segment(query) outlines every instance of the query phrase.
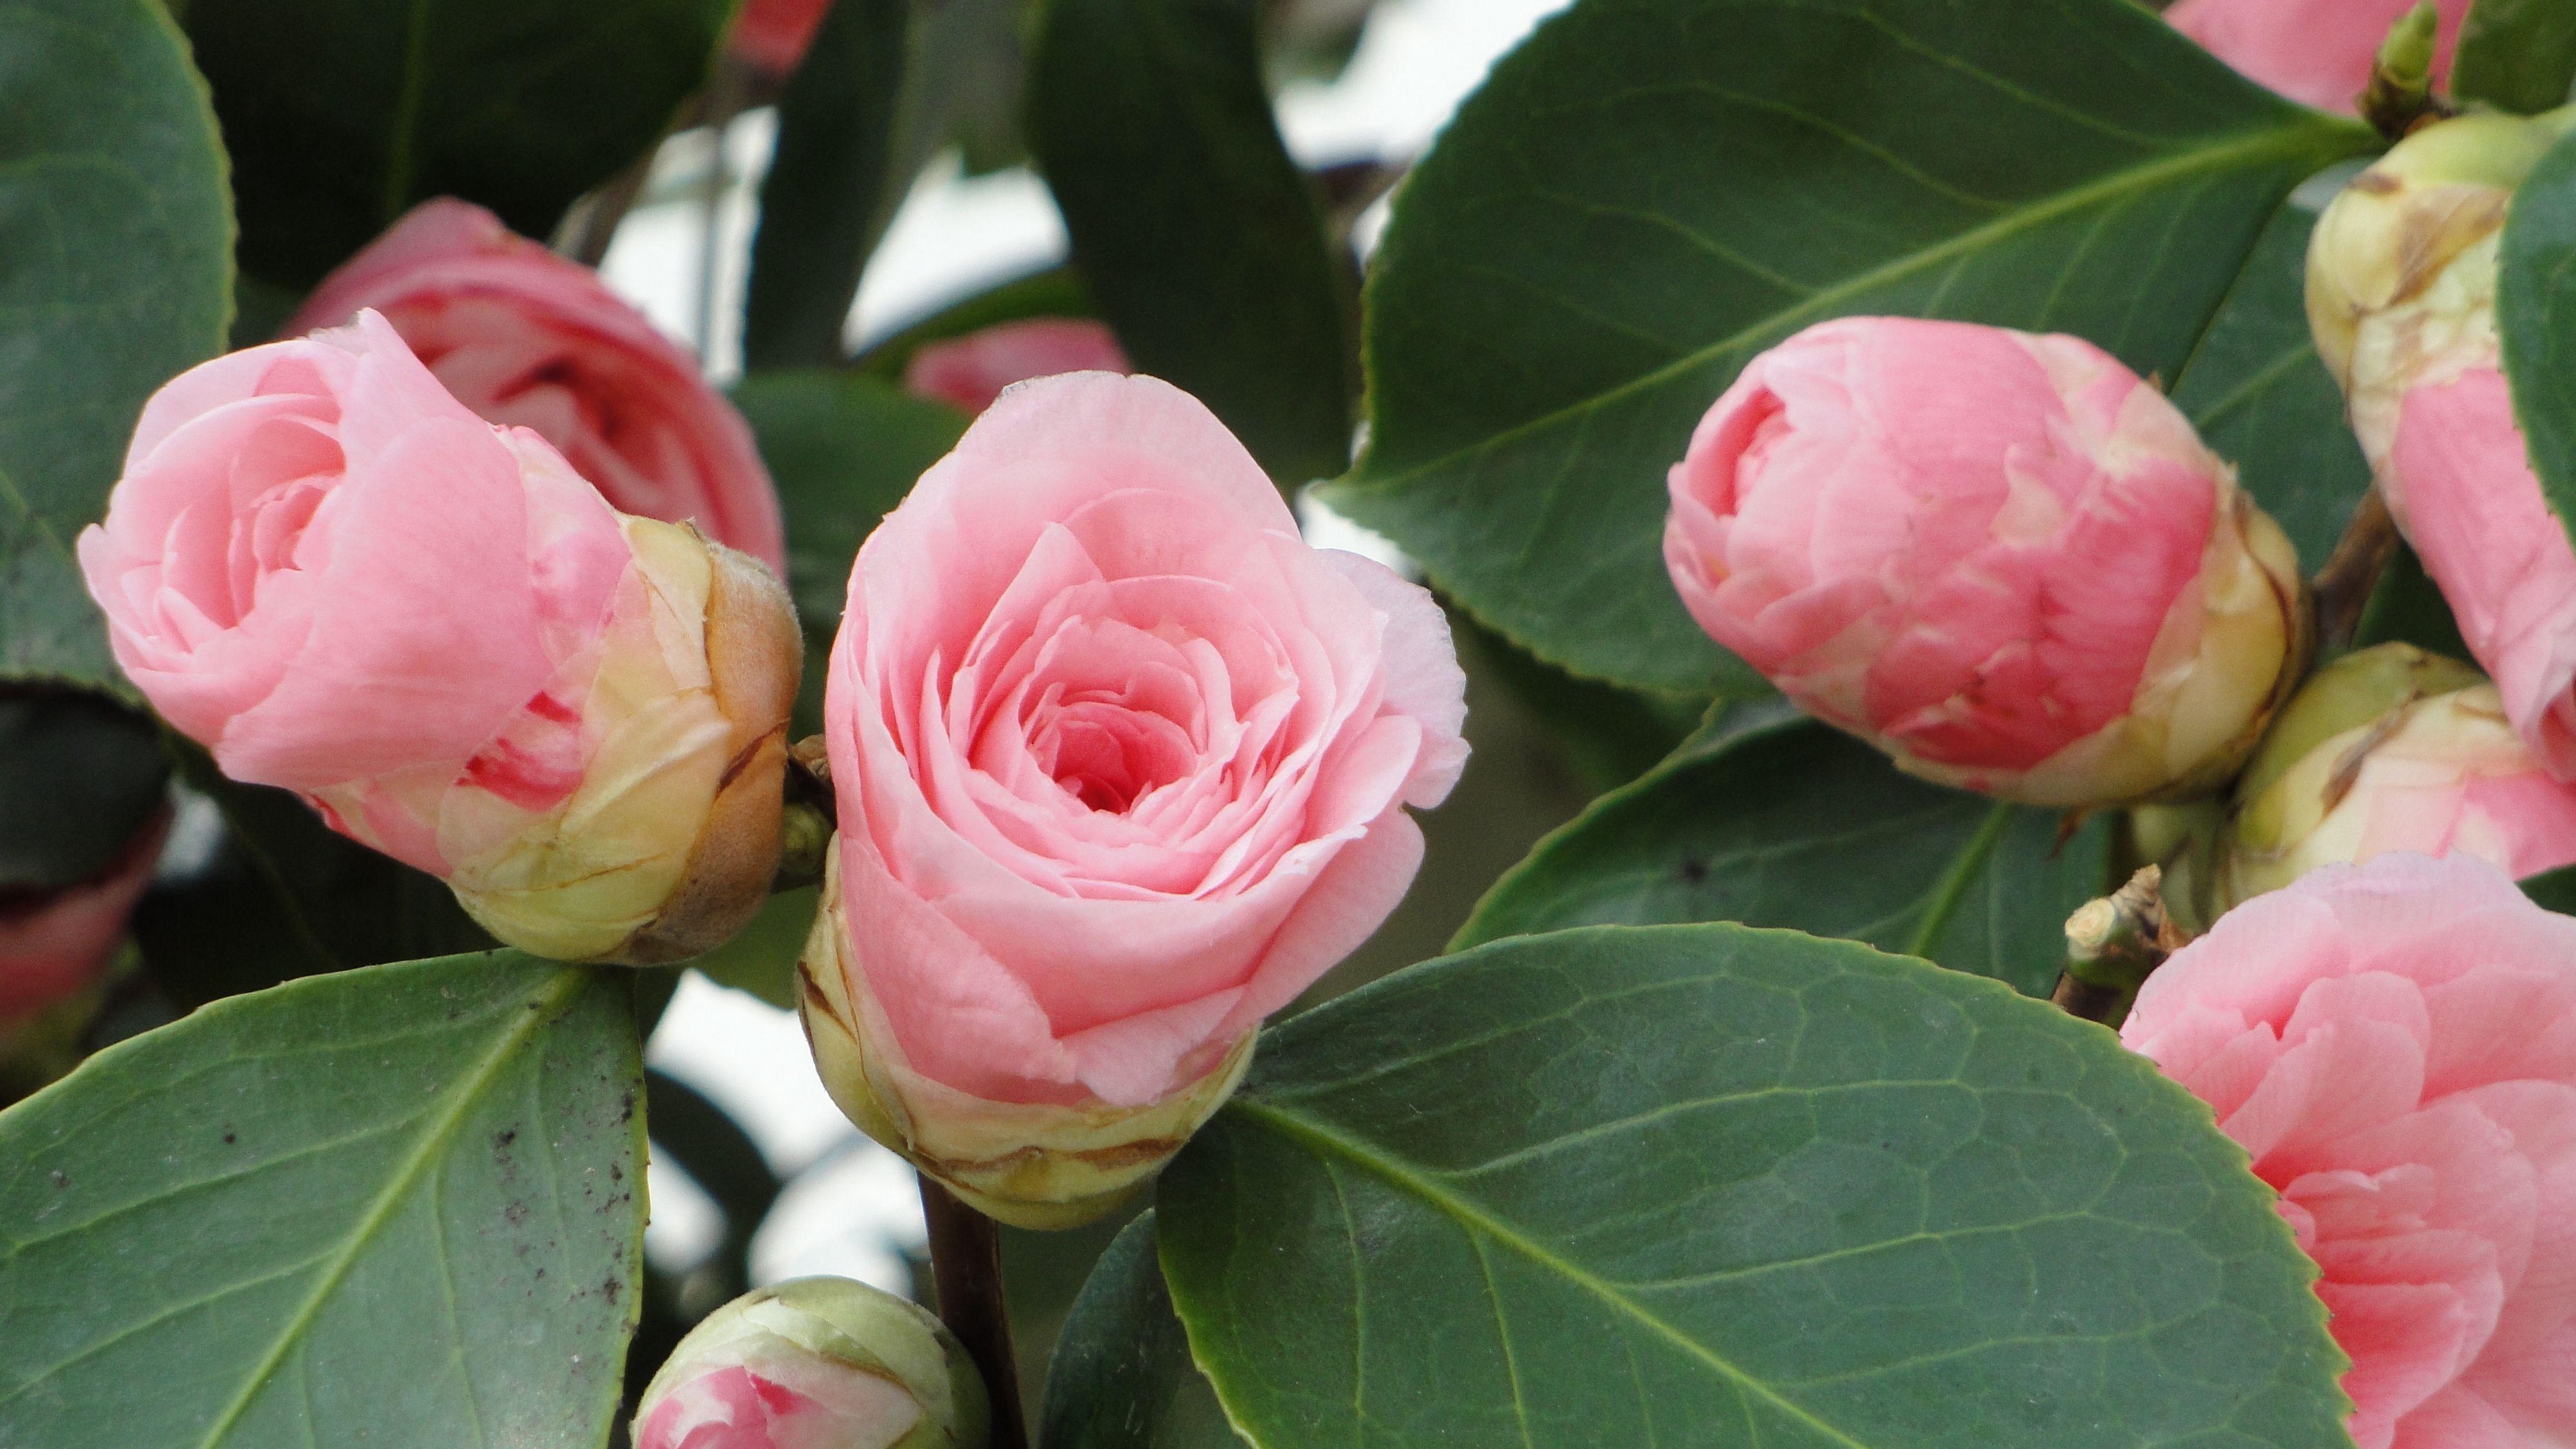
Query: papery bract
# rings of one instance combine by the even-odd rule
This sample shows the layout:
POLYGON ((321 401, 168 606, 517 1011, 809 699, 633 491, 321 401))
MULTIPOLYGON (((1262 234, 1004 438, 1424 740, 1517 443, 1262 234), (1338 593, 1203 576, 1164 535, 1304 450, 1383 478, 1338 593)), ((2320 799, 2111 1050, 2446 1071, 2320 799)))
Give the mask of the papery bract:
POLYGON ((1672 469, 1664 557, 1683 600, 1703 627, 1808 710, 1886 750, 1902 768, 1929 779, 2041 804, 2101 803, 2188 792, 2220 783, 2249 749, 2303 651, 2305 610, 2291 546, 2161 393, 2087 342, 1958 323, 1853 316, 1813 326, 1753 360, 1698 426, 1685 459, 1672 469))
POLYGON ((286 336, 349 322, 362 308, 381 312, 441 383, 487 422, 528 427, 546 439, 621 512, 669 522, 691 522, 709 538, 784 570, 784 534, 777 494, 747 424, 729 402, 703 381, 696 363, 589 269, 509 232, 490 211, 442 197, 423 203, 325 279, 284 328, 286 336))
POLYGON ((948 402, 971 414, 987 409, 1007 386, 1036 378, 1080 371, 1129 372, 1131 367, 1112 330, 1098 321, 1076 318, 1039 318, 994 325, 962 336, 927 343, 914 352, 905 369, 905 387, 916 394, 948 402))
POLYGON ((833 656, 824 716, 840 824, 825 905, 805 960, 805 1020, 827 1083, 852 1119, 1005 1221, 1056 1225, 1099 1213, 1176 1149, 1243 1070, 1253 1028, 1366 938, 1402 896, 1421 858, 1421 834, 1402 807, 1436 805, 1464 765, 1462 678, 1441 612, 1425 591, 1360 557, 1307 547, 1273 484, 1209 411, 1166 383, 1087 372, 1018 386, 986 412, 861 549, 833 656))
POLYGON ((229 777, 298 791, 340 831, 449 882, 469 912, 500 938, 550 957, 649 961, 693 954, 722 940, 759 906, 777 858, 784 729, 801 655, 785 591, 761 565, 676 525, 620 516, 535 432, 488 425, 446 392, 381 317, 365 312, 355 327, 224 356, 179 376, 146 404, 105 521, 80 535, 79 559, 123 669, 170 725, 206 745, 229 777))
POLYGON ((842 1278, 801 1278, 754 1291, 709 1314, 675 1347, 638 1402, 632 1439, 636 1449, 982 1449, 988 1438, 989 1411, 980 1377, 957 1341, 924 1309, 874 1288, 842 1278))
MULTIPOLYGON (((2244 75, 2292 98, 2321 109, 2351 113, 2370 78, 2377 52, 2394 24, 2414 7, 2418 0, 2181 0, 2165 12, 2167 20, 2244 75)), ((2447 77, 2453 52, 2471 0, 2440 0, 2433 76, 2437 86, 2447 77)))
POLYGON ((2389 854, 2362 866, 2328 866, 2237 908, 2148 978, 2121 1038, 2211 1105, 2222 1129, 2250 1152, 2254 1173, 2281 1193, 2281 1209, 2319 1269, 2332 1332, 2353 1363, 2342 1384, 2356 1405, 2349 1424, 2360 1449, 2559 1445, 2576 1435, 2576 1106, 2576 920, 2539 910, 2495 867, 2471 857, 2389 854))

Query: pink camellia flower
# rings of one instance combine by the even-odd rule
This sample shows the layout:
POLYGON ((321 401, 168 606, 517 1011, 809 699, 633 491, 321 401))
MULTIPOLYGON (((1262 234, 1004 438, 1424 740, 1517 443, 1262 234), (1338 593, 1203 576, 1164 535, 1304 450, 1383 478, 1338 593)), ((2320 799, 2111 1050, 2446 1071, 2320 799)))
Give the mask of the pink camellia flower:
POLYGON ((935 1318, 917 1306, 849 1279, 805 1278, 754 1291, 709 1315, 678 1344, 639 1401, 632 1438, 636 1449, 983 1449, 991 1415, 980 1378, 967 1355, 935 1318))
POLYGON ((1128 372, 1133 369, 1110 328, 1092 319, 1040 318, 997 325, 922 346, 909 358, 904 377, 905 387, 915 394, 948 402, 970 414, 982 413, 1009 385, 1036 378, 1080 371, 1128 372))
POLYGON ((751 66, 774 77, 783 77, 797 69, 831 6, 832 0, 743 0, 726 43, 730 53, 751 66))
POLYGON ((169 812, 161 810, 110 860, 92 875, 67 887, 0 903, 0 1025, 27 1019, 92 987, 109 967, 126 932, 129 917, 151 879, 170 821, 169 812))
POLYGON ((2576 780, 2576 552, 2544 499, 2513 411, 2494 318, 2497 246, 2513 190, 2576 113, 2537 118, 2479 114, 2444 122, 2412 135, 2340 193, 2317 224, 2308 261, 2307 306, 2320 353, 2347 393, 2354 428, 2389 509, 2446 599, 2467 645, 2501 692, 2506 713, 2545 767, 2561 780, 2576 780))
POLYGON ((2348 1423, 2359 1449, 2515 1448, 2576 1442, 2576 920, 2542 911, 2491 865, 2462 854, 2437 861, 2401 853, 2356 866, 2329 866, 2239 907, 2149 977, 2120 1036, 2212 1107, 2222 1130, 2244 1147, 2323 1276, 2317 1290, 2351 1366, 2342 1384, 2356 1406, 2348 1423))
POLYGON ((1808 710, 1886 750, 1903 769, 1933 780, 2044 805, 2094 804, 2184 793, 2221 781, 2251 747, 2302 653, 2306 612, 2292 548, 2161 393, 2084 341, 1957 323, 1852 316, 1811 327, 1755 359, 1702 420, 1671 477, 1665 562, 1697 622, 1808 710))
POLYGON ((1426 592, 1359 556, 1310 548, 1262 469, 1204 406, 1164 382, 1088 372, 1023 384, 990 408, 861 548, 831 661, 824 716, 840 833, 805 963, 805 1019, 826 1083, 855 1122, 1003 1220, 1045 1226, 1097 1215, 1168 1157, 1240 1077, 1256 1025, 1366 938, 1401 898, 1421 860, 1422 835, 1402 807, 1437 805, 1463 768, 1463 682, 1442 613, 1426 592))
POLYGON ((785 592, 763 566, 677 525, 620 516, 534 431, 488 425, 446 392, 381 317, 363 312, 357 326, 228 355, 181 374, 146 403, 105 519, 78 538, 78 557, 124 670, 169 725, 207 746, 227 776, 298 791, 340 831, 449 882, 469 911, 499 938, 557 958, 651 961, 693 954, 725 938, 760 904, 777 859, 784 728, 801 654, 785 592))
MULTIPOLYGON (((2351 113, 2368 83, 2379 48, 2396 21, 2413 9, 2418 0, 2182 0, 2165 12, 2168 21, 2245 76, 2291 98, 2321 109, 2351 113)), ((2437 86, 2444 81, 2470 0, 2440 0, 2434 75, 2437 86)))
POLYGON ((323 281, 283 330, 289 336, 347 323, 362 309, 379 310, 448 391, 488 422, 530 428, 551 444, 621 512, 669 522, 690 522, 708 537, 784 570, 784 540, 779 501, 748 426, 731 404, 703 381, 694 360, 603 284, 595 272, 511 233, 489 211, 451 198, 427 200, 323 281))

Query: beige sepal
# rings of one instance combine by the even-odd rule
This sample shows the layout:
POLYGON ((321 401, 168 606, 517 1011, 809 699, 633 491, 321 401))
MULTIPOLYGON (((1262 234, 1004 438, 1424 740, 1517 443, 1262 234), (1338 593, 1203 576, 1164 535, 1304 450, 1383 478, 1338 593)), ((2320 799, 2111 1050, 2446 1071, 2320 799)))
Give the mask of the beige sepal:
POLYGON ((847 1117, 869 1136, 902 1155, 980 1212, 1012 1226, 1044 1230, 1075 1227, 1106 1215, 1162 1167, 1231 1094, 1249 1065, 1256 1033, 1248 1032, 1210 1072, 1162 1101, 1132 1108, 1091 1101, 1068 1105, 1001 1102, 974 1097, 913 1071, 871 992, 853 951, 840 884, 840 842, 836 837, 827 854, 819 909, 800 964, 800 1012, 822 1082, 847 1117))

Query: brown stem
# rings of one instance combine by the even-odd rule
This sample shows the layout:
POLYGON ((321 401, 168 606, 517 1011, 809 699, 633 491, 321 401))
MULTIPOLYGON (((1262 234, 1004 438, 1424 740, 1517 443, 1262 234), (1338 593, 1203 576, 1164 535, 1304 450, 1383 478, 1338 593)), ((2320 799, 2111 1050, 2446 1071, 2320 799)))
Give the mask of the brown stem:
POLYGON ((2170 918, 2161 895, 2161 869, 2154 864, 2140 868, 2117 892, 2086 904, 2066 921, 2068 951, 2065 967, 2051 1000, 2067 1013, 2116 1027, 2143 981, 2186 939, 2170 918))
POLYGON ((964 1204, 926 1173, 918 1179, 927 1222, 938 1315, 974 1360, 985 1381, 992 1412, 991 1449, 1029 1449, 1004 1294, 998 1228, 993 1221, 964 1204))
POLYGON ((2399 539, 2394 521, 2378 489, 2368 489, 2347 528, 2312 585, 2320 656, 2339 651, 2350 641, 2382 572, 2394 554, 2399 539))

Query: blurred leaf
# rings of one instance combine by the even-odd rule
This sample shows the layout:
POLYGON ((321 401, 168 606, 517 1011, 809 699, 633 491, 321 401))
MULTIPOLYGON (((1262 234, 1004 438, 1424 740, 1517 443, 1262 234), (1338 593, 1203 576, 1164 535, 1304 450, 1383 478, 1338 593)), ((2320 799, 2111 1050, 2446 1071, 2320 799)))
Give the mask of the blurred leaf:
POLYGON ((1245 1443, 1227 1423, 1209 1385, 1190 1359, 1187 1338, 1173 1310, 1158 1258, 1153 1214, 1150 1210, 1126 1226, 1100 1258, 1074 1304, 1045 1383, 1038 1449, 1232 1449, 1245 1443))
POLYGON ((751 1285, 750 1244, 783 1187, 751 1137, 715 1103, 680 1080, 649 1070, 645 1074, 648 1132, 653 1148, 685 1172, 712 1200, 724 1219, 720 1240, 705 1260, 690 1269, 680 1287, 682 1318, 688 1322, 750 1290, 751 1285))
POLYGON ((1260 1444, 1601 1446, 1685 1443, 1717 1449, 2115 1449, 2215 1445, 2346 1449, 2338 1353, 2310 1285, 2317 1272, 2206 1107, 2102 1029, 1979 979, 1845 943, 1727 925, 1584 929, 1504 942, 1414 968, 1269 1031, 1242 1090, 1162 1176, 1157 1214, 1164 1270, 1195 1356, 1235 1420, 1260 1444))
POLYGON ((777 483, 787 524, 790 586, 806 633, 827 640, 839 620, 856 551, 881 518, 904 498, 921 473, 953 447, 968 420, 945 403, 913 397, 878 379, 846 371, 790 369, 752 373, 739 381, 731 395, 755 432, 764 459, 777 483))
POLYGON ((633 1319, 644 1217, 640 1063, 622 979, 499 953, 391 966, 304 981, 224 1003, 101 1053, 64 1081, 0 1116, 0 1278, 0 1443, 67 1449, 143 1446, 600 1444, 619 1403, 619 1364, 633 1319))
POLYGON ((2110 828, 2104 815, 2059 843, 2061 812, 2003 803, 1907 777, 1868 745, 1771 700, 1728 712, 1656 770, 1594 802, 1580 817, 1547 838, 1482 900, 1451 948, 1582 925, 1733 921, 1859 940, 2002 981, 2029 995, 2046 996, 2060 972, 2066 916, 2108 888, 2110 828))
POLYGON ((2473 658, 2441 593, 2425 573, 2416 554, 2401 542, 2377 581, 2360 617, 2352 647, 2356 649, 2393 641, 2402 642, 2466 663, 2473 658))
POLYGON ((2516 414, 2546 501, 2563 526, 2576 536, 2576 132, 2569 132, 2545 154, 2513 197, 2500 244, 2495 314, 2516 414))
POLYGON ((169 766, 152 719, 98 695, 67 691, 0 693, 0 891, 58 889, 85 879, 109 864, 166 800, 169 766))
POLYGON ((487 206, 520 234, 546 238, 571 202, 650 148, 705 77, 734 0, 412 0, 402 5, 346 0, 191 0, 184 20, 223 126, 241 220, 240 265, 266 282, 308 286, 422 199, 448 194, 487 206))
POLYGON ((0 0, 0 281, 0 303, 10 319, 0 334, 0 677, 57 677, 132 695, 109 655, 103 623, 71 560, 74 535, 101 514, 141 405, 160 384, 223 346, 229 306, 231 219, 223 154, 203 88, 175 26, 153 0, 0 0))
POLYGON ((1593 790, 1607 790, 1631 781, 1666 757, 1689 735, 1709 706, 1704 699, 1637 691, 1574 676, 1535 657, 1462 612, 1452 610, 1449 618, 1462 654, 1472 653, 1549 734, 1593 790))
POLYGON ((2524 879, 2519 883, 2526 895, 2547 910, 2563 914, 2576 914, 2576 867, 2563 867, 2524 879))
POLYGON ((748 993, 785 1012, 797 1009, 796 965, 818 907, 819 888, 807 887, 771 895, 750 924, 723 946, 690 962, 689 966, 717 983, 748 993))
POLYGON ((1032 55, 1027 121, 1031 142, 1066 221, 1074 259, 1137 368, 1193 393, 1227 423, 1284 489, 1342 471, 1349 457, 1356 379, 1346 258, 1336 258, 1313 192, 1281 140, 1262 81, 1254 0, 1044 0, 1032 55))
POLYGON ((1097 313, 1087 288, 1071 266, 1057 266, 1018 277, 945 307, 875 343, 852 362, 855 369, 899 384, 914 353, 928 343, 950 339, 1002 323, 1045 317, 1091 317, 1097 313))
POLYGON ((1690 620, 1669 585, 1660 552, 1668 472, 1701 416, 1753 355, 1812 323, 1856 312, 1937 316, 2084 335, 2143 372, 2175 377, 2282 199, 2304 177, 2375 142, 2357 123, 2300 109, 2249 83, 2128 0, 2041 0, 2007 8, 1924 0, 1823 8, 1791 0, 1589 0, 1552 18, 1496 68, 1399 192, 1368 289, 1369 447, 1354 472, 1325 495, 1333 507, 1397 540, 1461 604, 1547 661, 1617 683, 1701 694, 1733 663, 1690 620))
POLYGON ((2342 392, 2315 351, 2304 303, 2305 257, 2319 208, 2332 193, 2328 187, 2302 187, 2266 224, 2237 279, 2171 387, 2172 400, 2189 416, 2210 448, 2238 467, 2241 484, 2288 535, 2308 573, 2327 560, 2371 480, 2369 466, 2349 425, 2342 392))
POLYGON ((2462 25, 2450 73, 2453 92, 2460 100, 2483 101, 2513 113, 2536 114, 2568 102, 2576 77, 2576 8, 2561 0, 2474 0, 2462 25))

